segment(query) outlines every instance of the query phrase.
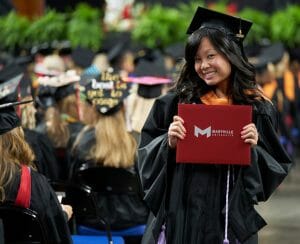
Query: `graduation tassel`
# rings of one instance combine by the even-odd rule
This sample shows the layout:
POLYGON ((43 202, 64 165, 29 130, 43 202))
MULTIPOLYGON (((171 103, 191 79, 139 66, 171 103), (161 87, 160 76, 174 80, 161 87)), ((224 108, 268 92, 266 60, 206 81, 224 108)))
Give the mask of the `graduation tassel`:
POLYGON ((80 106, 80 84, 78 83, 75 84, 75 88, 76 104, 76 108, 79 122, 80 121, 82 120, 82 112, 80 106))
POLYGON ((157 244, 166 244, 165 229, 165 225, 163 224, 161 228, 161 231, 158 239, 157 244))
POLYGON ((229 190, 230 174, 230 165, 228 165, 227 174, 226 192, 226 204, 225 209, 226 207, 225 218, 225 236, 223 242, 223 244, 229 244, 228 235, 228 212, 229 206, 228 202, 229 194, 229 190))

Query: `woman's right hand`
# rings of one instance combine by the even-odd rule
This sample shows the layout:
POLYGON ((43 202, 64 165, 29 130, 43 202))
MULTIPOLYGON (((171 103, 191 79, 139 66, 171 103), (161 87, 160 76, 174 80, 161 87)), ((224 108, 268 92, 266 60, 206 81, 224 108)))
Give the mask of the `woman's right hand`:
POLYGON ((184 139, 186 135, 186 130, 184 126, 183 127, 184 122, 182 118, 178 116, 174 116, 173 118, 173 122, 170 125, 168 131, 168 141, 169 147, 174 148, 172 149, 176 148, 178 141, 178 139, 184 139))

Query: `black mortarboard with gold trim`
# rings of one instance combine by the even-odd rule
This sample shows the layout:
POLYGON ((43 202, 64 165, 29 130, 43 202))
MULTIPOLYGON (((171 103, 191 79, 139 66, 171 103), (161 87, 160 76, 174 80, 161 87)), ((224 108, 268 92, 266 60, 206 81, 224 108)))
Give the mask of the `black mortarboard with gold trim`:
POLYGON ((119 73, 116 73, 107 71, 102 73, 95 78, 90 80, 85 86, 85 94, 87 101, 96 106, 97 111, 104 115, 110 115, 118 111, 122 107, 123 101, 129 94, 131 84, 127 82, 123 81, 119 73))
POLYGON ((191 34, 198 29, 204 27, 213 28, 224 31, 229 34, 242 40, 245 38, 251 27, 252 23, 250 21, 233 16, 218 12, 209 9, 198 7, 192 20, 187 30, 187 34, 191 34))

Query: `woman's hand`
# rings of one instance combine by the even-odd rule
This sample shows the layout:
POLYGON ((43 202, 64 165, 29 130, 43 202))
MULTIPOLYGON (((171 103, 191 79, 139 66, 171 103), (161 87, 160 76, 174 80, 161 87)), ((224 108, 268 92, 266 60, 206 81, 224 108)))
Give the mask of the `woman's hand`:
POLYGON ((241 132, 241 138, 245 141, 243 142, 251 144, 251 146, 253 146, 257 145, 258 139, 258 132, 256 127, 254 123, 251 123, 243 127, 243 130, 241 132))
POLYGON ((184 138, 186 135, 186 130, 183 125, 184 123, 183 119, 182 118, 178 116, 174 116, 173 118, 173 122, 170 125, 168 131, 168 143, 170 147, 174 149, 177 145, 178 139, 184 139, 184 138))
POLYGON ((63 210, 67 215, 68 220, 70 220, 71 216, 72 218, 73 212, 72 206, 63 204, 61 204, 63 210))

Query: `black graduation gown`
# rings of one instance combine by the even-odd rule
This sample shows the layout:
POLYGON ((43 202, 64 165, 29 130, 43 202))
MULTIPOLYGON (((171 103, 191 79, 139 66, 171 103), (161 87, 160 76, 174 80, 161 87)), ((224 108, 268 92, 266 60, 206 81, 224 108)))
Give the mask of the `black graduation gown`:
MULTIPOLYGON (((97 203, 98 208, 101 212, 103 216, 109 216, 109 221, 112 229, 122 229, 132 227, 138 225, 146 224, 147 219, 149 212, 148 208, 140 195, 136 194, 118 194, 106 196, 102 194, 95 194, 95 198, 97 203)), ((88 152, 96 142, 95 137, 95 128, 91 128, 86 130, 79 144, 73 152, 72 157, 72 173, 70 176, 71 180, 74 174, 76 173, 82 164, 88 162, 88 152)), ((105 227, 102 223, 101 224, 96 216, 87 216, 87 219, 81 219, 80 225, 81 224, 87 225, 96 228, 104 229, 105 227)), ((132 167, 125 169, 132 173, 136 174, 136 170, 132 167)))
MULTIPOLYGON (((168 127, 177 113, 178 97, 173 93, 169 93, 156 100, 142 130, 141 141, 138 151, 138 167, 142 185, 145 195, 144 199, 150 208, 152 215, 148 222, 148 226, 142 243, 156 243, 163 223, 166 223, 167 244, 193 244, 197 243, 206 244, 217 244, 222 243, 224 236, 224 216, 226 181, 227 166, 198 164, 175 164, 175 150, 168 147, 167 136, 168 127)), ((266 223, 255 210, 253 205, 260 201, 266 201, 286 176, 291 166, 292 162, 278 140, 275 128, 277 116, 274 108, 270 102, 262 102, 254 108, 254 121, 259 133, 258 145, 252 148, 252 159, 251 166, 245 167, 234 166, 235 183, 231 185, 229 199, 229 227, 228 232, 230 243, 235 243, 236 238, 242 243, 258 243, 256 234, 266 223)))
POLYGON ((58 163, 56 159, 55 152, 51 142, 46 135, 43 134, 36 131, 24 128, 25 139, 32 149, 36 157, 34 162, 37 168, 38 172, 46 176, 48 179, 53 180, 57 180, 59 176, 59 167, 58 163))
MULTIPOLYGON (((67 220, 55 193, 52 189, 47 180, 44 176, 35 171, 31 170, 31 194, 30 209, 35 210, 45 222, 47 227, 48 235, 51 238, 50 243, 65 244, 72 243, 70 231, 68 225, 67 220)), ((16 198, 19 187, 20 181, 20 174, 18 174, 14 179, 10 185, 5 189, 6 197, 6 201, 14 203, 16 198)))

